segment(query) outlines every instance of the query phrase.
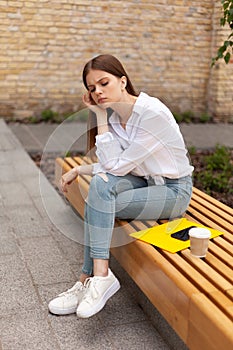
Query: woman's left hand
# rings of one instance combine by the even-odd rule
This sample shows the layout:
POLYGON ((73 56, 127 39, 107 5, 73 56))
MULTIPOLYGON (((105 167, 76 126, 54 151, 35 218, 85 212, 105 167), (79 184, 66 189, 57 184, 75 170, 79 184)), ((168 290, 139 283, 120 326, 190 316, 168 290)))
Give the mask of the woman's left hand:
POLYGON ((76 179, 79 174, 79 171, 80 167, 75 167, 69 171, 62 176, 60 182, 60 187, 63 193, 64 192, 68 192, 67 187, 69 185, 76 179))

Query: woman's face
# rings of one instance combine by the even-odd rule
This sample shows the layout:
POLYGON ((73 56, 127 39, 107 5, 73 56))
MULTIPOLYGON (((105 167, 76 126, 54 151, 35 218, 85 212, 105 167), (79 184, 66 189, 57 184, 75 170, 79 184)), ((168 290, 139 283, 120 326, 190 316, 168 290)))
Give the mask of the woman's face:
POLYGON ((119 78, 111 74, 104 71, 98 70, 90 70, 86 77, 87 86, 91 97, 96 104, 101 106, 104 108, 110 107, 112 103, 121 101, 126 84, 126 77, 119 78))

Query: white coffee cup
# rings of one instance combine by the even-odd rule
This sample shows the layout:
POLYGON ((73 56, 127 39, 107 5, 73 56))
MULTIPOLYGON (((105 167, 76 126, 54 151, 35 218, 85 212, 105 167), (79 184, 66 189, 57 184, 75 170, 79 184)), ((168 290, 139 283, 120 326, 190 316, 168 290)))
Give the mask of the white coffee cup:
POLYGON ((201 257, 205 257, 208 249, 209 239, 211 235, 211 233, 209 229, 198 227, 194 227, 196 228, 192 228, 189 230, 190 242, 191 253, 193 256, 201 258, 201 257))

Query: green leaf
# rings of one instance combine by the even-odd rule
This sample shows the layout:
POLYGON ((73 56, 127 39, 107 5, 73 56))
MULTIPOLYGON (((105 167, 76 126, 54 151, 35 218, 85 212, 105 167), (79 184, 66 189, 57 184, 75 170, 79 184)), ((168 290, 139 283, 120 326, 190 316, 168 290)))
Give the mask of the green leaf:
MULTIPOLYGON (((226 47, 227 46, 223 45, 218 49, 218 55, 221 55, 226 51, 226 47)), ((222 57, 223 56, 221 56, 221 57, 222 57)))
POLYGON ((228 8, 229 4, 229 2, 227 2, 223 4, 223 9, 226 10, 228 8))
POLYGON ((230 60, 231 54, 228 52, 224 57, 224 59, 226 63, 227 64, 228 64, 230 60))
POLYGON ((226 21, 226 19, 225 18, 221 18, 220 21, 220 25, 223 26, 225 25, 226 21))

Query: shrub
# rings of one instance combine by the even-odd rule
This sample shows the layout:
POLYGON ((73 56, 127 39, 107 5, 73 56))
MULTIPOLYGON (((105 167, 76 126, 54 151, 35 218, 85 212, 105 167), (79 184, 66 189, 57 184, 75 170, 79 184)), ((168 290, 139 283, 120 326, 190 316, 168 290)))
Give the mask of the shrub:
POLYGON ((233 191, 231 184, 232 180, 233 172, 233 164, 231 160, 231 151, 224 146, 217 145, 215 151, 212 155, 206 156, 204 160, 206 165, 205 170, 197 174, 196 177, 197 182, 201 183, 202 186, 210 195, 213 191, 227 193, 232 193, 233 191))
POLYGON ((59 114, 49 109, 47 110, 45 110, 41 112, 41 120, 46 122, 49 121, 54 121, 57 117, 58 115, 59 114))

